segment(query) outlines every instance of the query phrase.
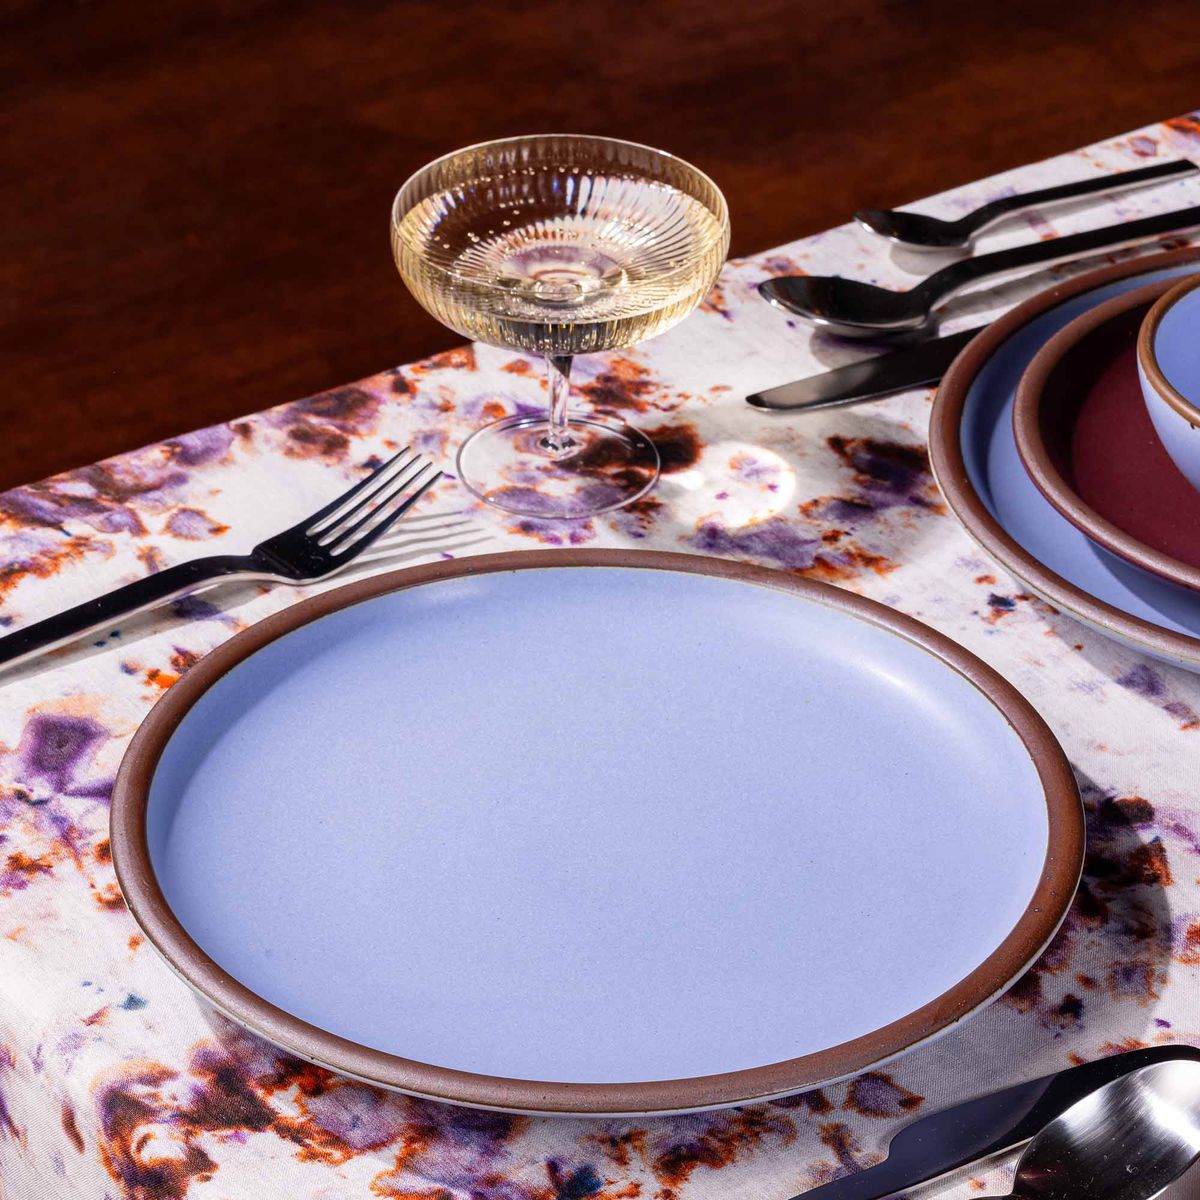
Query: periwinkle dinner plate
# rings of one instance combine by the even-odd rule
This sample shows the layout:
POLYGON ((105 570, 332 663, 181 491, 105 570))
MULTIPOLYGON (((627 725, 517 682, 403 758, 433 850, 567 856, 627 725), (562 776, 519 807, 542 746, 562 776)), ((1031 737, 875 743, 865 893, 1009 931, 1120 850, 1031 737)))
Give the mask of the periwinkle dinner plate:
POLYGON ((169 964, 218 1010, 301 1057, 388 1088, 469 1105, 530 1113, 619 1114, 696 1110, 786 1094, 863 1071, 945 1031, 1004 990, 1043 949, 1062 919, 1078 881, 1083 849, 1082 811, 1070 767, 1043 720, 1009 684, 967 651, 912 619, 842 590, 736 562, 676 554, 569 550, 476 557, 391 573, 316 596, 239 634, 184 674, 139 729, 119 771, 112 811, 113 858, 130 911, 169 964))
POLYGON ((1041 348, 1072 321, 1113 297, 1155 281, 1193 273, 1200 258, 1200 246, 1142 257, 1089 272, 1049 289, 1020 304, 973 339, 955 361, 939 387, 931 418, 929 448, 935 476, 953 512, 975 540, 1035 593, 1097 631, 1150 656, 1200 672, 1200 596, 1102 550, 1055 509, 1030 479, 1018 455, 1012 427, 1013 402, 1021 377, 1041 348))

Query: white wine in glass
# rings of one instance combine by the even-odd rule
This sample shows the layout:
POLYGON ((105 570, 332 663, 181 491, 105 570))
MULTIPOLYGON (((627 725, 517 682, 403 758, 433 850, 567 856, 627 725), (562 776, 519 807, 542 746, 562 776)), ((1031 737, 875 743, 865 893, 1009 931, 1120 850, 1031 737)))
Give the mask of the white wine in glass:
POLYGON ((661 333, 688 314, 713 285, 728 249, 729 227, 725 198, 707 176, 676 157, 632 143, 590 136, 540 135, 483 143, 434 160, 405 183, 394 201, 391 226, 394 261, 415 298, 438 320, 473 340, 542 356, 548 361, 548 414, 510 416, 477 431, 459 448, 458 477, 476 496, 504 510, 531 516, 581 518, 620 507, 647 493, 658 476, 658 454, 647 437, 618 420, 568 415, 569 374, 574 355, 622 348, 661 333))

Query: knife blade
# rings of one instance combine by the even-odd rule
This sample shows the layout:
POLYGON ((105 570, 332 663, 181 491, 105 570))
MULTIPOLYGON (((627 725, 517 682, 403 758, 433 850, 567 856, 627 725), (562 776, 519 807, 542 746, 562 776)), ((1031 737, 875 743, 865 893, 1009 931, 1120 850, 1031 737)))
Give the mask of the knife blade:
POLYGON ((858 403, 909 389, 937 383, 958 354, 983 327, 981 326, 882 354, 747 396, 746 401, 757 408, 778 411, 817 410, 858 403))
POLYGON ((886 1158, 878 1164, 800 1194, 792 1200, 876 1200, 929 1183, 953 1171, 1019 1147, 1070 1106, 1094 1090, 1134 1070, 1169 1059, 1200 1059, 1200 1049, 1179 1044, 1124 1052, 1003 1089, 920 1118, 903 1128, 891 1139, 886 1158))

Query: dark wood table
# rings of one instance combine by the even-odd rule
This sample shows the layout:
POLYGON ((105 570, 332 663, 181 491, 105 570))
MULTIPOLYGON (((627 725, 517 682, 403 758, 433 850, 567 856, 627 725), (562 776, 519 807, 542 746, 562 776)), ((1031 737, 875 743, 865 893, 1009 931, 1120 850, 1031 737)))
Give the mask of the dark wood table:
POLYGON ((456 338, 418 310, 395 273, 388 246, 386 218, 395 187, 421 163, 460 144, 510 133, 565 129, 620 135, 664 147, 696 162, 721 182, 731 203, 734 254, 763 248, 845 220, 857 205, 893 205, 1200 105, 1200 44, 1193 6, 1181 0, 1095 0, 1087 5, 1036 0, 715 0, 342 3, 271 0, 199 5, 38 3, 16 0, 0 16, 0 139, 4 362, 0 486, 10 486, 185 430, 279 403, 449 346, 456 338))

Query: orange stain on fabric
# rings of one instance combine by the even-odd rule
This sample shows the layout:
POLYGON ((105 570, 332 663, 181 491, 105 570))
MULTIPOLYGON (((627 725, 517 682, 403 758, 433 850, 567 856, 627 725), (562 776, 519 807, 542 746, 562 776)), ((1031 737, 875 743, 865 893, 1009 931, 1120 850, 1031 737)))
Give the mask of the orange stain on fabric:
POLYGON ((100 549, 111 552, 93 537, 86 535, 72 535, 51 547, 43 548, 31 556, 6 565, 0 569, 0 595, 4 595, 16 587, 27 577, 46 579, 57 573, 63 566, 80 562, 89 554, 100 549))
POLYGON ((144 679, 147 684, 165 691, 179 679, 179 675, 171 672, 167 672, 157 668, 150 668, 145 674, 144 679))

